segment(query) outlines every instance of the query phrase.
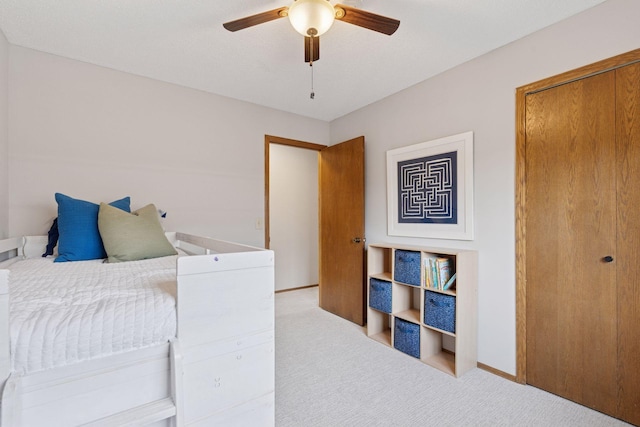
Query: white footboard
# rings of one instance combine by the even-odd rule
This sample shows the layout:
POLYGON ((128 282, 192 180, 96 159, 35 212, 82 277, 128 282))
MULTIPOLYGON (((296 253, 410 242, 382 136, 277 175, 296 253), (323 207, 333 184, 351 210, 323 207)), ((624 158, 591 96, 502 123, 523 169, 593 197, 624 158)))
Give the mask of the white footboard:
POLYGON ((177 276, 178 339, 183 353, 184 421, 186 425, 274 425, 275 352, 274 343, 274 252, 179 234, 175 238, 183 244, 195 244, 209 251, 212 255, 182 257, 178 259, 177 276))
MULTIPOLYGON (((0 270, 0 386, 6 384, 0 408, 0 427, 17 425, 52 426, 87 425, 187 425, 192 426, 227 425, 273 426, 275 377, 274 340, 274 255, 272 251, 179 233, 166 233, 169 240, 177 247, 193 255, 177 258, 177 336, 171 343, 22 376, 11 372, 9 328, 9 275, 7 270, 0 270)), ((0 240, 0 253, 27 257, 40 256, 47 242, 45 236, 0 240)))

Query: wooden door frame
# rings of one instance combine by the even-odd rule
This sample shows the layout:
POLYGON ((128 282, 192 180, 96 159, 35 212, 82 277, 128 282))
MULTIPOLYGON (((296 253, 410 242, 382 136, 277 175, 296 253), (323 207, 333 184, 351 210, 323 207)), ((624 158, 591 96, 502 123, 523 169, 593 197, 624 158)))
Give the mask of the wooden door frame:
POLYGON ((264 180, 265 184, 264 215, 265 220, 264 221, 265 239, 264 244, 266 249, 270 249, 270 216, 269 211, 270 207, 269 203, 270 187, 270 144, 277 144, 300 148, 313 150, 319 152, 328 146, 307 142, 269 135, 265 135, 264 154, 265 163, 264 166, 265 176, 264 180))
POLYGON ((609 71, 640 61, 640 48, 632 51, 548 78, 516 88, 516 182, 515 206, 516 262, 516 381, 522 384, 526 383, 526 245, 526 220, 525 216, 526 198, 526 172, 525 168, 526 128, 526 96, 533 93, 609 71))

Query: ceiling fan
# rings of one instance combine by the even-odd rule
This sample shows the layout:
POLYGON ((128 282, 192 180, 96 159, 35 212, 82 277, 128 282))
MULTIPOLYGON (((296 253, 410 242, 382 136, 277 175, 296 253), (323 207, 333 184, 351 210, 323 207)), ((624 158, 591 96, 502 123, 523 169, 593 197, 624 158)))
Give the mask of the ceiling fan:
POLYGON ((375 14, 341 4, 333 5, 327 0, 294 0, 290 7, 281 7, 276 9, 228 22, 223 24, 224 28, 233 32, 280 18, 288 17, 294 29, 305 37, 305 62, 312 63, 319 59, 319 36, 325 33, 331 26, 335 19, 358 26, 385 34, 391 35, 396 31, 400 24, 398 20, 375 14))

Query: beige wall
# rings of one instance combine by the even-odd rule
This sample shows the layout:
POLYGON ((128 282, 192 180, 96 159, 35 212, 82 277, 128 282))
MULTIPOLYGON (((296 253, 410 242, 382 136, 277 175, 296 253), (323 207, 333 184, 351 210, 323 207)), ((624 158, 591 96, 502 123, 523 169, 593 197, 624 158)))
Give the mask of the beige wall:
POLYGON ((168 212, 165 229, 186 231, 259 246, 264 245, 264 231, 255 228, 256 220, 264 217, 264 135, 269 134, 323 144, 328 144, 329 129, 328 123, 84 63, 11 45, 9 69, 10 94, 9 131, 9 232, 13 235, 45 233, 56 214, 55 192, 96 202, 131 196, 133 209, 152 203, 168 212))
POLYGON ((479 361, 510 374, 515 374, 515 132, 515 89, 520 86, 640 47, 640 0, 609 0, 601 5, 478 58, 374 104, 332 122, 330 139, 335 143, 363 134, 366 138, 366 226, 368 242, 396 242, 435 246, 475 249, 479 251, 479 361), (390 237, 386 235, 386 173, 385 154, 387 150, 459 133, 473 130, 475 138, 475 240, 470 242, 445 240, 390 237))
POLYGON ((0 30, 0 238, 8 238, 8 139, 8 74, 9 52, 9 44, 4 34, 0 30))

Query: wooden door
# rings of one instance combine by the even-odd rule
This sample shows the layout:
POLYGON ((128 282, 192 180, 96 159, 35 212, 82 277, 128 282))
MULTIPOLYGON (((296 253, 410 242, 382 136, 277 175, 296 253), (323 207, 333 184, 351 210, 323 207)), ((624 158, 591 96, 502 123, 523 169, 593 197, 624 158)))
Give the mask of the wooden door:
POLYGON ((618 303, 618 378, 619 388, 618 417, 640 426, 640 63, 636 63, 616 70, 616 129, 617 151, 617 241, 616 255, 618 303))
POLYGON ((365 324, 365 303, 364 268, 365 264, 364 239, 364 137, 359 137, 348 141, 321 149, 319 164, 320 207, 319 220, 320 224, 319 237, 320 242, 319 303, 321 308, 360 325, 365 324))
POLYGON ((524 180, 526 184, 524 212, 525 223, 526 321, 526 381, 531 384, 640 426, 640 288, 640 125, 640 63, 636 62, 607 72, 526 95, 525 114, 524 180))
POLYGON ((611 414, 616 413, 617 395, 617 332, 616 263, 602 261, 607 256, 616 257, 616 229, 615 70, 528 95, 526 101, 526 314, 526 362, 527 382, 533 385, 595 409, 611 414))

